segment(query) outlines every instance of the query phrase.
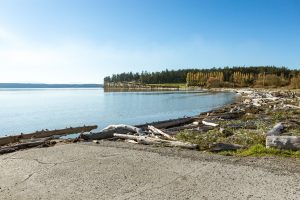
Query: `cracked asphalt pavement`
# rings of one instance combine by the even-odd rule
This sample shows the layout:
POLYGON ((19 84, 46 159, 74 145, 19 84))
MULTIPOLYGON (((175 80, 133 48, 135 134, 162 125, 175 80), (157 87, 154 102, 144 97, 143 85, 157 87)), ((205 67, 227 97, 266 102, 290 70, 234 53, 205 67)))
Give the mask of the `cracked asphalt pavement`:
POLYGON ((12 153, 0 156, 0 199, 113 199, 246 199, 300 199, 300 161, 295 159, 277 158, 245 158, 229 157, 173 148, 166 148, 131 144, 116 142, 103 141, 99 144, 85 143, 57 145, 49 148, 36 148, 12 153))

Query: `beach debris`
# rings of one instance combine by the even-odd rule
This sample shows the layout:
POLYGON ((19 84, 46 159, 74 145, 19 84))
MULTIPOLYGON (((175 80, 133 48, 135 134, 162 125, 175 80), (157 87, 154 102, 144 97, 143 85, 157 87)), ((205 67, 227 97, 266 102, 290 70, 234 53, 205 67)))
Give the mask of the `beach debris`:
POLYGON ((168 134, 164 132, 159 129, 158 129, 153 126, 149 125, 148 128, 149 130, 155 134, 161 135, 167 139, 171 140, 175 140, 173 137, 168 134))
POLYGON ((13 152, 18 150, 31 148, 36 147, 48 147, 54 144, 50 142, 51 138, 52 137, 47 137, 49 138, 44 138, 33 141, 28 141, 23 143, 11 145, 12 146, 1 147, 0 150, 0 155, 3 154, 13 152))
POLYGON ((86 134, 82 134, 79 136, 83 139, 88 140, 95 140, 112 138, 114 133, 128 133, 128 131, 140 135, 145 135, 145 132, 140 128, 138 128, 134 126, 128 125, 120 124, 118 125, 112 125, 108 126, 100 131, 100 132, 93 132, 86 134))
POLYGON ((202 119, 202 123, 205 125, 215 127, 216 127, 220 125, 212 122, 211 122, 203 120, 202 119))
POLYGON ((47 130, 37 131, 33 133, 26 134, 22 134, 5 137, 0 137, 0 146, 3 146, 11 143, 15 143, 20 142, 20 140, 36 138, 43 138, 60 136, 78 133, 89 132, 97 128, 97 125, 94 125, 90 126, 72 127, 68 128, 55 130, 47 130))
POLYGON ((271 147, 279 149, 292 150, 300 150, 300 137, 298 136, 267 136, 266 139, 266 147, 269 148, 271 147))
POLYGON ((153 126, 149 125, 148 126, 147 130, 143 130, 134 126, 121 124, 119 125, 112 125, 105 128, 99 132, 95 133, 91 133, 82 135, 80 137, 88 140, 93 139, 93 143, 99 143, 98 141, 102 139, 107 139, 111 138, 116 139, 124 139, 125 142, 137 144, 143 144, 150 145, 148 144, 157 145, 161 145, 173 147, 178 147, 190 149, 195 149, 199 146, 188 142, 184 142, 178 141, 173 137, 161 130, 153 126))
POLYGON ((134 144, 138 144, 139 143, 134 140, 130 139, 126 139, 125 142, 134 144))
POLYGON ((159 129, 163 129, 175 127, 182 126, 187 124, 192 123, 195 121, 195 117, 184 117, 182 118, 166 120, 157 122, 148 123, 140 125, 136 125, 136 127, 141 128, 147 128, 149 124, 150 125, 154 126, 159 129))

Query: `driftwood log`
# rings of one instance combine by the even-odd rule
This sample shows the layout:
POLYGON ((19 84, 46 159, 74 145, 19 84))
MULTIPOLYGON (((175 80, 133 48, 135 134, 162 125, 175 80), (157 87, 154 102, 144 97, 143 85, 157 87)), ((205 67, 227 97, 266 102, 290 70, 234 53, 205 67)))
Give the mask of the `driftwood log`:
POLYGON ((158 129, 153 126, 150 126, 149 124, 148 129, 154 133, 155 134, 161 135, 167 139, 172 140, 176 140, 168 134, 164 132, 159 129, 158 129))
POLYGON ((47 144, 51 138, 44 138, 42 139, 36 139, 36 140, 31 142, 31 141, 23 143, 10 146, 0 148, 0 155, 3 154, 12 152, 23 149, 31 148, 41 146, 43 146, 47 144))
POLYGON ((191 123, 195 120, 195 117, 186 117, 184 118, 174 119, 162 121, 150 123, 148 123, 140 125, 136 125, 135 127, 142 128, 147 128, 149 125, 154 126, 159 129, 165 128, 169 128, 179 126, 186 124, 191 123))
POLYGON ((116 138, 123 139, 127 139, 137 141, 137 143, 141 144, 152 145, 156 144, 157 145, 163 145, 173 147, 178 147, 190 149, 195 149, 199 146, 198 145, 186 142, 174 141, 166 140, 144 136, 135 136, 133 135, 119 134, 116 133, 112 135, 116 138))
POLYGON ((118 132, 119 133, 124 133, 124 134, 129 132, 136 133, 139 135, 145 135, 145 132, 140 128, 138 128, 134 126, 128 125, 121 124, 117 125, 111 125, 103 129, 99 132, 84 134, 83 133, 80 137, 86 140, 96 140, 112 138, 114 133, 118 132))
POLYGON ((231 119, 235 119, 239 118, 245 114, 245 112, 237 111, 239 112, 233 112, 217 113, 210 113, 209 116, 218 117, 216 118, 223 119, 227 119, 225 120, 231 119))
POLYGON ((203 120, 202 119, 202 123, 205 125, 215 127, 216 127, 220 125, 212 122, 211 122, 203 120))
POLYGON ((21 134, 12 136, 4 137, 0 137, 0 146, 7 145, 7 144, 19 142, 20 139, 42 138, 44 138, 56 135, 65 135, 79 133, 88 132, 92 130, 97 128, 96 124, 92 126, 88 126, 76 127, 72 127, 64 129, 54 130, 49 130, 38 131, 33 133, 25 134, 21 134))
POLYGON ((266 139, 266 147, 269 148, 271 147, 279 149, 294 150, 300 150, 300 137, 298 136, 267 136, 266 139))

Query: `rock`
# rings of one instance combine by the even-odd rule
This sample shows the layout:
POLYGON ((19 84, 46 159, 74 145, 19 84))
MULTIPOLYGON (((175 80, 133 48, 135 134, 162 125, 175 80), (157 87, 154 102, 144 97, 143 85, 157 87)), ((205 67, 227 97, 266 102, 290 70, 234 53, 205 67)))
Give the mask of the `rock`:
POLYGON ((268 136, 279 135, 284 131, 284 128, 283 123, 280 123, 276 124, 269 132, 268 131, 266 135, 268 136))
POLYGON ((300 150, 300 137, 298 136, 267 136, 266 141, 266 147, 269 148, 271 147, 279 149, 294 150, 300 150))

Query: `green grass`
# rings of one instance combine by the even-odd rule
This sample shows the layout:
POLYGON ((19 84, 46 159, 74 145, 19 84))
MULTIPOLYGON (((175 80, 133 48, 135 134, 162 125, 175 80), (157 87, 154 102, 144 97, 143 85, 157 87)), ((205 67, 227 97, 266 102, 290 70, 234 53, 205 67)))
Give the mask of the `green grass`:
POLYGON ((219 152, 218 154, 226 156, 240 156, 245 157, 250 156, 254 157, 269 156, 276 156, 287 157, 300 158, 300 151, 285 150, 281 150, 272 148, 265 148, 265 136, 256 132, 253 132, 253 130, 243 130, 243 129, 235 131, 233 136, 226 137, 226 135, 222 134, 217 129, 211 130, 205 133, 200 133, 188 131, 184 131, 177 134, 176 136, 177 140, 186 141, 199 145, 199 150, 209 150, 209 145, 215 142, 222 142, 226 143, 239 144, 243 146, 244 148, 240 150, 234 151, 227 151, 219 152))
POLYGON ((297 128, 289 130, 289 133, 293 136, 300 136, 300 128, 297 128))
POLYGON ((300 158, 300 151, 282 150, 271 148, 267 148, 264 146, 260 144, 258 144, 249 148, 249 149, 237 151, 236 154, 236 155, 241 156, 252 156, 256 157, 263 156, 278 156, 289 157, 300 158))
POLYGON ((265 142, 265 138, 262 134, 258 133, 254 130, 248 130, 244 129, 236 130, 228 130, 230 133, 230 131, 234 131, 234 135, 230 136, 228 134, 224 133, 220 133, 218 129, 214 129, 204 133, 193 132, 189 131, 184 131, 177 134, 176 137, 178 140, 190 142, 199 145, 199 149, 201 150, 205 150, 209 149, 210 144, 214 143, 215 142, 221 142, 225 143, 238 144, 244 146, 244 147, 248 147, 252 146, 256 144, 264 144, 265 142))
POLYGON ((220 155, 229 156, 252 157, 264 157, 268 156, 268 157, 272 156, 283 157, 300 158, 300 151, 285 150, 281 150, 272 148, 267 148, 263 145, 261 144, 257 144, 250 147, 250 148, 234 151, 225 151, 217 153, 220 155))

